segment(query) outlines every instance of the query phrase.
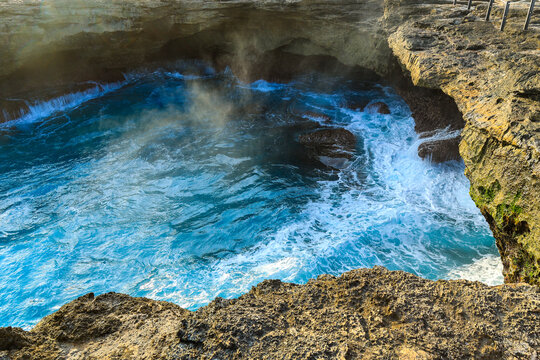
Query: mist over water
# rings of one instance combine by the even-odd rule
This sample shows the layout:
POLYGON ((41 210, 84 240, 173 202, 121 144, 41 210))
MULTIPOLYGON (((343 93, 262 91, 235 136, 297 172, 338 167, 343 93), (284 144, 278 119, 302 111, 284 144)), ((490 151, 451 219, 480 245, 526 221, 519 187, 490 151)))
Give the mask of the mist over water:
POLYGON ((406 270, 427 278, 467 278, 493 284, 502 282, 500 259, 487 225, 467 193, 469 185, 459 161, 436 165, 417 157, 419 141, 408 106, 390 88, 375 84, 353 84, 345 79, 306 76, 288 84, 275 84, 262 81, 244 85, 229 74, 216 74, 209 70, 202 76, 190 76, 169 71, 130 77, 124 82, 33 107, 31 114, 0 126, 0 326, 30 326, 68 301, 86 293, 115 291, 173 302, 194 310, 218 296, 236 297, 267 277, 302 283, 325 272, 336 275, 355 268, 382 265, 394 270, 406 270), (345 127, 357 136, 357 151, 347 168, 339 172, 323 167, 309 159, 304 148, 296 141, 298 135, 322 126, 345 127), (348 100, 386 101, 393 114, 389 115, 350 110, 343 106, 348 100), (324 124, 322 119, 303 116, 308 111, 330 115, 333 124, 324 124))

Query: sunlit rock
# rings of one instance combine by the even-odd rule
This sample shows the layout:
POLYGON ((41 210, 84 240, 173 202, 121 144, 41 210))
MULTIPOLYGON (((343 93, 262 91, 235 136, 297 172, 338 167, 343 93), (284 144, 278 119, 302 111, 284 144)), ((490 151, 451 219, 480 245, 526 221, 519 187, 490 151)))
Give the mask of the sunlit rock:
POLYGON ((370 359, 393 358, 405 359, 520 358, 535 358, 540 345, 540 335, 538 307, 540 295, 535 287, 524 285, 489 287, 478 282, 462 281, 429 281, 401 271, 392 272, 380 267, 350 271, 339 277, 324 275, 303 285, 284 283, 278 280, 265 280, 239 298, 230 300, 219 298, 195 312, 186 311, 175 304, 111 293, 95 297, 91 294, 78 298, 44 319, 28 334, 19 329, 14 332, 28 339, 9 351, 0 347, 0 357, 19 359, 87 359, 91 358, 146 359, 279 359, 370 359))

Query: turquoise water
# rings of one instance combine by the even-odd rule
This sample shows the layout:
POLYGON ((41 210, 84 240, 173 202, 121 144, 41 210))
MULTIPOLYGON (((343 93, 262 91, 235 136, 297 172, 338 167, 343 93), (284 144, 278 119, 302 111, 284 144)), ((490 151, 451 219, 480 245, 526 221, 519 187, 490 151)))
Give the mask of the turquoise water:
POLYGON ((417 157, 418 140, 408 106, 390 88, 377 84, 353 84, 345 80, 308 76, 284 85, 261 81, 243 85, 230 74, 216 74, 209 70, 202 76, 185 76, 173 71, 131 76, 127 80, 33 106, 28 115, 0 126, 0 326, 30 326, 65 303, 85 293, 114 291, 170 301, 194 310, 217 296, 236 297, 267 277, 302 283, 322 273, 338 274, 356 268, 377 265, 409 271, 431 279, 461 277, 479 278, 492 283, 501 282, 496 246, 485 221, 468 196, 468 180, 463 176, 464 164, 457 162, 434 165, 417 157), (332 116, 332 126, 346 127, 358 137, 356 154, 345 170, 337 172, 312 162, 296 140, 299 134, 314 129, 321 120, 302 116, 308 110, 332 116), (391 116, 350 110, 342 106, 350 99, 387 102, 392 110, 391 116))

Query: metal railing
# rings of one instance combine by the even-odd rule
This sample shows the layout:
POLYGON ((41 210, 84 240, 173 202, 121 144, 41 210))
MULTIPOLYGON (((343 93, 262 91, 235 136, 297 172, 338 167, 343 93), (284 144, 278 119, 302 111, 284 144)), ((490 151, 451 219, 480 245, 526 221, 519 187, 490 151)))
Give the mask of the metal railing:
POLYGON ((506 1, 505 6, 501 23, 500 30, 503 31, 506 24, 507 17, 509 12, 511 1, 506 1))
MULTIPOLYGON (((503 15, 501 22, 500 30, 503 31, 505 27, 508 15, 510 8, 511 0, 507 0, 505 4, 503 15)), ((523 29, 528 30, 533 13, 536 0, 531 0, 530 5, 525 22, 523 29)), ((490 21, 491 12, 493 7, 494 0, 489 0, 488 8, 486 12, 485 21, 490 21)), ((467 6, 467 10, 470 10, 472 6, 472 0, 468 0, 467 6)), ((457 0, 453 0, 453 4, 457 6, 457 0)))
POLYGON ((524 30, 527 30, 534 10, 535 2, 537 0, 531 0, 531 3, 528 12, 526 20, 524 27, 524 30))

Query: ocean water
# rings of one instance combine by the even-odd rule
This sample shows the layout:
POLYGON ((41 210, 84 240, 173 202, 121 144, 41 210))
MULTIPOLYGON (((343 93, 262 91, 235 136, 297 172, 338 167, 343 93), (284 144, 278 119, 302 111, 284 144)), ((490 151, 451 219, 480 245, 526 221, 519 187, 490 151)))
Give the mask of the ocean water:
POLYGON ((125 82, 104 86, 32 106, 29 114, 0 126, 0 326, 19 326, 28 328, 69 301, 89 292, 101 293, 112 291, 170 301, 194 310, 218 296, 230 298, 240 295, 265 278, 302 283, 325 272, 337 275, 355 268, 379 265, 407 271, 432 279, 465 278, 496 284, 502 282, 501 265, 490 229, 468 195, 468 184, 461 161, 433 164, 416 156, 420 141, 407 105, 391 88, 375 83, 355 84, 348 80, 310 75, 282 85, 261 81, 246 85, 227 73, 215 73, 210 69, 198 76, 166 71, 128 76, 125 82), (338 172, 315 163, 297 141, 299 135, 321 126, 345 127, 357 136, 356 152, 346 168, 338 172), (351 100, 372 102, 383 101, 389 105, 392 115, 349 110, 343 105, 351 100), (304 115, 308 111, 330 115, 331 123, 304 115))

